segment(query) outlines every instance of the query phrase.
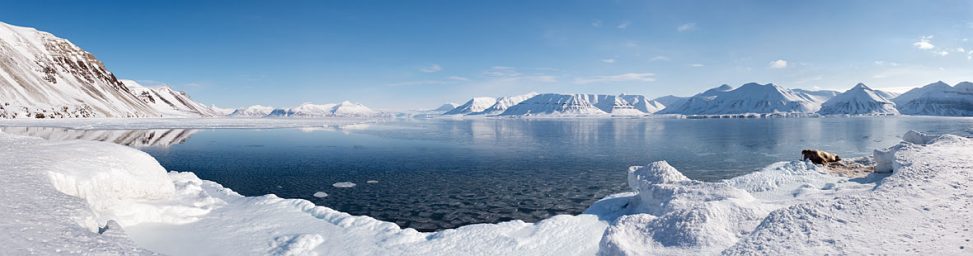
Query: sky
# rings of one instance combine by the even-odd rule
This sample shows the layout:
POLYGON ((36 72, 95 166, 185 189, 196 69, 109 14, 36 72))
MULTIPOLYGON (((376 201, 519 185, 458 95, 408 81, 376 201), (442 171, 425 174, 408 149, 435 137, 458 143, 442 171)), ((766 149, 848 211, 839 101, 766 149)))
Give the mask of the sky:
POLYGON ((150 85, 166 84, 190 94, 195 100, 224 107, 238 107, 260 104, 287 108, 304 102, 330 103, 348 100, 379 109, 430 109, 447 102, 461 103, 475 96, 511 96, 530 92, 665 95, 688 96, 722 84, 737 86, 748 82, 773 83, 790 88, 845 90, 858 83, 899 92, 941 80, 951 84, 973 79, 973 1, 848 1, 500 1, 149 1, 0 1, 0 22, 36 28, 69 40, 101 59, 116 76, 150 85))

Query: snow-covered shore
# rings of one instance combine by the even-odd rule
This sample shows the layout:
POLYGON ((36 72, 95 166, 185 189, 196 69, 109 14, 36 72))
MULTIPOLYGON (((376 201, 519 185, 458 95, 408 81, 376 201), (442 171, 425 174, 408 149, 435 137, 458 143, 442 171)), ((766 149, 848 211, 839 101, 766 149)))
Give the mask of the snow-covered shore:
POLYGON ((893 168, 893 174, 875 174, 861 179, 835 176, 822 167, 803 162, 777 162, 758 172, 719 182, 702 182, 689 179, 663 161, 630 168, 628 182, 632 192, 610 196, 595 203, 584 214, 556 216, 536 223, 513 221, 495 224, 480 224, 426 234, 365 216, 353 216, 300 199, 285 199, 274 196, 244 197, 214 182, 201 180, 191 173, 168 172, 149 155, 128 147, 101 142, 79 141, 48 141, 37 138, 0 133, 0 184, 6 196, 1 198, 0 254, 150 254, 154 252, 177 255, 514 255, 583 255, 784 254, 885 254, 942 252, 948 254, 971 253, 971 217, 973 173, 973 140, 949 135, 940 137, 905 136, 906 141, 888 151, 877 152, 879 165, 893 168))

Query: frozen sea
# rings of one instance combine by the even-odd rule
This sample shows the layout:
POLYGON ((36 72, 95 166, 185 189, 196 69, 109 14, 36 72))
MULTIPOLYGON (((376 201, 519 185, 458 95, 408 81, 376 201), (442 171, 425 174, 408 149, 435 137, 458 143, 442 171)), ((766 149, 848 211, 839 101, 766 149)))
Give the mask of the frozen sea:
POLYGON ((936 117, 853 117, 843 118, 726 119, 540 119, 398 120, 314 128, 275 128, 253 129, 235 125, 233 129, 128 129, 77 128, 6 126, 0 131, 58 139, 84 139, 109 141, 139 148, 155 157, 169 170, 195 172, 200 178, 215 181, 246 196, 273 194, 286 198, 301 198, 341 211, 357 215, 366 215, 423 231, 429 231, 477 223, 493 223, 516 219, 532 222, 558 214, 579 214, 595 200, 625 190, 626 167, 664 159, 693 179, 713 181, 749 173, 773 162, 800 159, 800 149, 815 148, 834 152, 846 158, 869 155, 872 149, 895 145, 907 130, 916 130, 936 134, 948 133, 969 136, 973 135, 973 119, 936 117))

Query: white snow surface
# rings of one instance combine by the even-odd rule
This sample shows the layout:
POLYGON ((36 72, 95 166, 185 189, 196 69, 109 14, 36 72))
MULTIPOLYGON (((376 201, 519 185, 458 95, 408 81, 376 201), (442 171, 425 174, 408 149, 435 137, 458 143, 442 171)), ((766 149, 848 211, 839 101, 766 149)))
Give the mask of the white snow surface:
POLYGON ((248 107, 235 110, 235 111, 229 114, 229 116, 234 117, 264 117, 270 115, 275 109, 274 107, 259 105, 253 105, 248 107))
POLYGON ((918 133, 904 136, 908 141, 888 149, 893 157, 875 160, 892 162, 892 173, 852 179, 827 174, 825 168, 800 161, 775 163, 758 172, 718 182, 702 182, 689 179, 664 161, 629 168, 628 183, 633 192, 611 195, 593 204, 584 214, 556 216, 536 223, 512 222, 472 225, 427 234, 364 216, 354 216, 298 199, 285 199, 270 195, 247 198, 219 185, 186 172, 166 172, 152 157, 137 150, 120 145, 85 141, 46 141, 41 139, 0 133, 0 173, 6 196, 1 198, 0 254, 148 254, 154 252, 176 255, 594 255, 651 255, 916 254, 971 254, 971 217, 973 173, 973 140, 949 135, 934 138, 918 133))
POLYGON ((665 109, 659 113, 667 114, 700 115, 743 114, 754 113, 760 114, 771 113, 812 113, 817 111, 820 107, 822 95, 814 95, 795 91, 772 84, 765 84, 749 83, 735 89, 727 85, 721 86, 696 95, 685 101, 681 105, 665 109))
POLYGON ((158 112, 134 96, 105 66, 90 53, 83 50, 69 41, 32 28, 15 26, 0 22, 0 92, 0 118, 66 118, 89 117, 135 117, 158 116, 158 112))
POLYGON ((464 115, 480 113, 486 110, 491 107, 497 103, 497 98, 489 97, 474 97, 465 103, 456 107, 453 109, 443 114, 446 115, 464 115))
POLYGON ((973 83, 969 82, 961 82, 952 87, 941 81, 921 87, 913 89, 899 96, 894 99, 899 111, 903 114, 912 115, 956 116, 973 116, 973 83))
POLYGON ((663 104, 640 95, 610 95, 588 94, 558 94, 549 93, 536 95, 509 108, 499 115, 504 116, 638 116, 649 115, 665 108, 663 104))
POLYGON ((139 99, 160 113, 160 117, 209 117, 222 116, 224 114, 205 105, 194 101, 184 92, 176 91, 168 86, 163 86, 155 88, 149 88, 142 85, 135 81, 122 79, 121 81, 128 89, 133 94, 139 99))
POLYGON ((898 115, 899 113, 892 101, 882 96, 876 91, 859 82, 855 87, 833 97, 824 103, 818 113, 822 115, 898 115))
POLYGON ((348 101, 344 101, 336 104, 322 104, 304 103, 295 107, 286 109, 275 109, 265 116, 272 117, 286 117, 309 118, 336 117, 370 117, 378 115, 380 113, 363 105, 354 103, 348 101))

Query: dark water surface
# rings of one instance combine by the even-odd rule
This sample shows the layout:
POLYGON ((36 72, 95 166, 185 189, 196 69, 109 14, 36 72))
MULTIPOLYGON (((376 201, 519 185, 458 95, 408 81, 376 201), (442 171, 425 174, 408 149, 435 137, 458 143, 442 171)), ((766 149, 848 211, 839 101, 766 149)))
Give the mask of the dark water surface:
POLYGON ((476 223, 491 223, 515 219, 532 222, 557 214, 578 214, 594 201, 608 195, 626 190, 626 167, 664 159, 691 178, 711 181, 742 175, 778 161, 798 160, 802 148, 817 148, 837 153, 846 158, 870 155, 872 150, 898 143, 902 134, 911 129, 934 133, 950 133, 969 136, 973 127, 972 118, 887 117, 875 118, 707 119, 703 120, 659 119, 588 119, 554 120, 488 119, 476 120, 405 120, 330 129, 231 129, 185 130, 74 130, 55 128, 3 128, 4 132, 31 134, 55 139, 76 138, 104 140, 138 147, 154 156, 169 170, 195 172, 200 178, 215 181, 244 195, 252 196, 272 193, 285 198, 304 198, 319 204, 356 215, 366 215, 425 231, 449 228, 476 223), (332 183, 353 182, 357 186, 350 188, 335 188, 332 183), (326 192, 328 197, 318 198, 311 196, 318 191, 326 192))

